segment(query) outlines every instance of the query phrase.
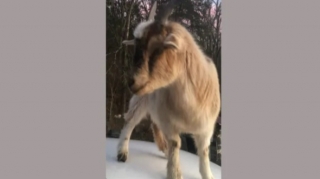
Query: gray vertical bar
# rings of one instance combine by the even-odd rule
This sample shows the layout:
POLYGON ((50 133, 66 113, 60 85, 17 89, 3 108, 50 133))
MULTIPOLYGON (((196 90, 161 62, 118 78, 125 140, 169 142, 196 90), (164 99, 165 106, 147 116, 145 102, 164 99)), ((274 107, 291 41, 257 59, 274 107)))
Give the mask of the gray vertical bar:
POLYGON ((92 179, 105 178, 105 110, 106 103, 105 88, 106 79, 105 75, 106 13, 105 1, 61 0, 47 1, 37 0, 21 1, 1 0, 0 5, 0 179, 32 178, 37 179, 57 179, 63 178, 92 179))
POLYGON ((284 179, 319 178, 319 173, 319 121, 320 98, 319 71, 320 67, 319 56, 320 48, 319 1, 299 1, 293 0, 263 1, 251 0, 233 1, 223 0, 222 22, 222 92, 222 106, 223 112, 222 119, 222 171, 223 179, 245 178, 250 179, 284 179))

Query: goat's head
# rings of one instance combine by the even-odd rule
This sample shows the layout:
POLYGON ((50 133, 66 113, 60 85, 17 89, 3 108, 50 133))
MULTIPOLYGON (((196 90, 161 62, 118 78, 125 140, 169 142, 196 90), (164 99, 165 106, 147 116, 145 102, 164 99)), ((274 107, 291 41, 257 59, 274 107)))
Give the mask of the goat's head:
MULTIPOLYGON (((138 92, 143 88, 149 83, 152 77, 156 78, 156 73, 165 73, 163 72, 158 72, 165 67, 160 65, 162 60, 168 60, 164 58, 159 58, 164 50, 170 48, 177 51, 179 49, 177 40, 173 34, 171 34, 172 29, 170 27, 168 19, 172 12, 176 3, 174 0, 168 3, 156 16, 156 11, 157 3, 155 2, 152 7, 148 17, 148 20, 137 25, 133 34, 135 39, 122 41, 124 45, 134 45, 135 49, 134 53, 133 62, 132 76, 129 80, 128 85, 132 92, 136 94, 140 94, 152 92, 156 87, 145 92, 138 92)), ((169 62, 162 62, 164 64, 169 62)), ((159 87, 162 85, 155 85, 159 87)))

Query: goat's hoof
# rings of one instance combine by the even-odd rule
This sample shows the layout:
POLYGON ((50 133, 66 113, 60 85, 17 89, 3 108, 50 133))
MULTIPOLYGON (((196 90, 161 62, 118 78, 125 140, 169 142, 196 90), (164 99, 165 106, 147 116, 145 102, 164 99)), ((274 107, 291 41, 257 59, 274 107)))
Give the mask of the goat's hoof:
POLYGON ((177 177, 179 179, 183 179, 182 174, 181 172, 178 172, 177 177))
POLYGON ((181 176, 176 176, 178 177, 172 178, 168 177, 167 179, 183 179, 183 177, 181 176))
POLYGON ((206 177, 202 178, 204 179, 215 179, 214 176, 210 175, 212 176, 206 177))
POLYGON ((168 176, 167 175, 167 179, 183 179, 181 172, 180 171, 172 175, 168 176))
POLYGON ((126 162, 127 158, 127 153, 118 153, 117 158, 118 161, 121 162, 126 162))

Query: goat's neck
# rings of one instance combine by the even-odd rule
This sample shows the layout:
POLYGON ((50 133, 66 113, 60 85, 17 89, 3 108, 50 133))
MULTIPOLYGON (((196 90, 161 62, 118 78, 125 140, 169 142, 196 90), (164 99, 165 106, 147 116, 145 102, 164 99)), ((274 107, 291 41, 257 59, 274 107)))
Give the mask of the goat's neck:
POLYGON ((200 108, 204 108, 207 104, 211 102, 214 94, 215 85, 213 76, 214 72, 210 67, 212 67, 212 62, 208 62, 203 54, 188 52, 186 54, 185 67, 184 71, 177 81, 174 83, 175 90, 179 89, 179 92, 175 94, 180 94, 187 97, 187 99, 192 101, 192 103, 196 105, 200 108))

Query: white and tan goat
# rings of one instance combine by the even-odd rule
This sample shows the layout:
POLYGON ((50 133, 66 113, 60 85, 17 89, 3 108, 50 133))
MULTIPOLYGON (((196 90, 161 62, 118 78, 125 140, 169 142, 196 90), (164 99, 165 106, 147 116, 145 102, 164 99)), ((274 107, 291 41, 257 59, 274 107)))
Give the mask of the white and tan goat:
MULTIPOLYGON (((127 113, 123 116, 127 124, 129 120, 134 120, 128 124, 130 125, 125 125, 123 129, 119 138, 118 151, 121 151, 118 160, 121 161, 125 161, 128 154, 128 143, 134 128, 137 125, 144 119, 151 118, 148 114, 147 108, 148 104, 147 105, 148 100, 147 95, 141 96, 133 95, 130 100, 129 105, 129 107, 127 113)), ((163 152, 167 158, 167 142, 161 130, 156 124, 151 121, 151 128, 154 140, 159 150, 163 152)), ((213 60, 209 57, 207 57, 208 62, 213 60)))
POLYGON ((220 110, 220 96, 218 76, 215 65, 208 59, 187 29, 178 23, 169 21, 168 16, 172 13, 174 2, 171 2, 154 17, 155 5, 153 5, 148 21, 140 23, 134 31, 135 40, 130 40, 124 41, 124 44, 135 46, 135 52, 133 60, 134 67, 131 81, 129 84, 130 90, 135 94, 130 101, 129 109, 133 111, 126 114, 126 123, 121 133, 118 152, 118 161, 126 161, 128 153, 128 141, 134 127, 148 114, 156 127, 159 127, 161 135, 163 134, 168 145, 167 179, 182 179, 179 161, 179 152, 181 145, 180 133, 192 133, 200 160, 199 164, 199 168, 202 179, 212 179, 214 178, 210 169, 209 150, 210 140, 214 131, 214 127, 220 110))

